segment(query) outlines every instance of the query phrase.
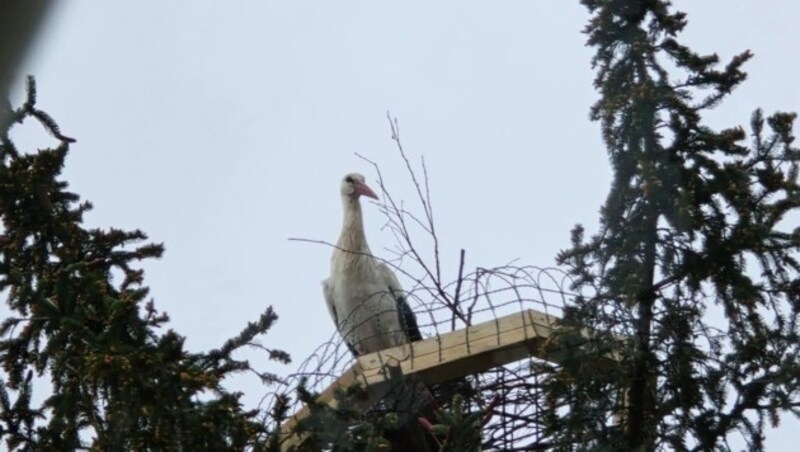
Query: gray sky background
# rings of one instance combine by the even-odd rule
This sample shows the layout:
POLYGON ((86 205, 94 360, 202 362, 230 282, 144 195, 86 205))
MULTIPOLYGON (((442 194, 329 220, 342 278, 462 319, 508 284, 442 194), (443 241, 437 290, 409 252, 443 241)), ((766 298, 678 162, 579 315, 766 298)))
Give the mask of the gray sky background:
MULTIPOLYGON (((598 124, 588 121, 588 108, 597 99, 583 29, 590 15, 577 1, 431 2, 188 2, 59 1, 20 73, 37 76, 40 106, 59 122, 65 135, 76 137, 65 173, 72 189, 96 205, 86 220, 90 226, 140 228, 168 248, 163 260, 146 264, 146 279, 159 308, 170 313, 173 328, 186 336, 189 349, 215 348, 272 304, 281 318, 264 343, 290 352, 297 363, 334 332, 318 284, 328 273, 330 248, 287 240, 290 236, 335 241, 340 228, 339 179, 349 171, 363 172, 374 185, 375 173, 355 152, 378 162, 396 198, 413 199, 412 189, 390 137, 386 110, 399 118, 403 143, 412 158, 426 157, 446 274, 456 276, 459 248, 467 249, 467 267, 500 265, 518 257, 521 263, 550 267, 558 250, 569 246, 569 231, 576 222, 596 232, 598 212, 608 190, 610 171, 598 124)), ((800 36, 800 1, 680 0, 675 7, 689 13, 689 26, 680 39, 698 52, 718 52, 724 61, 748 48, 756 55, 746 68, 751 77, 707 119, 712 127, 747 125, 752 109, 800 111, 796 55, 800 36)), ((394 242, 374 205, 365 208, 369 242, 376 254, 394 242)), ((769 450, 792 451, 800 440, 800 422, 784 417, 784 425, 768 440, 769 450)), ((43 147, 53 141, 32 124, 17 131, 18 145, 43 147)), ((256 404, 266 390, 243 377, 233 383, 246 392, 247 404, 256 404)), ((273 372, 285 373, 296 366, 268 365, 273 372)), ((18 102, 24 89, 20 78, 13 90, 18 102)))

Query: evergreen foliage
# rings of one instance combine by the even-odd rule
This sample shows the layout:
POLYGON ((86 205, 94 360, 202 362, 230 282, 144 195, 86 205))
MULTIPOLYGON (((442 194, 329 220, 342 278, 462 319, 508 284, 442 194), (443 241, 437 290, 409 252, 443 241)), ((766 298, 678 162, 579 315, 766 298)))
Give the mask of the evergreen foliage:
POLYGON ((434 437, 438 451, 445 452, 479 451, 481 442, 481 428, 487 421, 494 404, 490 404, 487 411, 470 411, 461 394, 455 394, 452 401, 446 409, 440 409, 437 414, 436 424, 432 424, 425 418, 420 418, 420 421, 426 430, 434 437))
POLYGON ((296 449, 300 451, 315 451, 330 448, 339 451, 354 451, 363 452, 392 450, 391 444, 384 436, 386 431, 397 425, 397 414, 390 412, 365 414, 355 402, 362 394, 363 389, 358 385, 337 390, 335 396, 336 404, 335 408, 318 401, 319 394, 308 390, 303 380, 298 388, 298 398, 309 410, 309 416, 299 422, 296 431, 303 439, 296 449))
POLYGON ((364 413, 355 401, 364 396, 362 387, 357 384, 347 388, 336 390, 334 406, 318 401, 319 394, 308 391, 303 381, 298 388, 298 399, 309 411, 308 416, 300 420, 295 431, 302 439, 296 450, 303 451, 327 450, 363 452, 378 451, 401 451, 413 449, 415 444, 424 444, 425 450, 441 452, 467 452, 480 450, 482 426, 486 423, 497 400, 493 401, 485 411, 473 410, 462 394, 456 392, 450 401, 443 406, 430 407, 411 419, 405 419, 397 412, 382 405, 364 413), (419 429, 410 423, 419 424, 419 429))
POLYGON ((717 131, 703 124, 701 115, 721 102, 746 76, 741 67, 752 55, 742 52, 721 68, 717 55, 699 55, 677 40, 687 22, 685 14, 673 11, 665 0, 581 0, 593 16, 586 30, 589 45, 595 48, 596 87, 602 96, 591 109, 591 118, 600 123, 614 173, 612 187, 601 212, 600 231, 587 240, 580 225, 572 232, 573 247, 561 253, 558 260, 569 268, 577 286, 593 290, 566 311, 565 324, 588 330, 593 340, 586 344, 584 353, 615 351, 620 364, 611 369, 577 361, 555 373, 548 383, 550 410, 547 426, 558 446, 570 450, 729 450, 728 437, 737 431, 751 450, 763 450, 765 426, 779 424, 781 412, 800 416, 800 341, 798 337, 800 227, 791 230, 786 216, 798 214, 800 191, 797 180, 800 151, 792 146, 794 113, 778 113, 766 117, 757 109, 750 120, 750 142, 740 126, 717 131))
MULTIPOLYGON (((80 225, 91 204, 80 200, 59 177, 72 139, 62 135, 54 119, 36 107, 35 81, 29 77, 27 103, 9 114, 10 121, 0 125, 0 212, 3 224, 0 267, 0 288, 5 292, 11 315, 0 324, 0 437, 8 450, 263 450, 268 435, 257 412, 243 410, 239 394, 223 388, 223 379, 242 370, 256 372, 266 384, 275 381, 273 374, 255 371, 248 362, 234 358, 234 353, 265 333, 278 318, 271 308, 219 349, 197 354, 184 350, 184 338, 171 330, 159 332, 169 319, 166 314, 158 312, 143 283, 143 272, 134 262, 162 256, 163 246, 144 242, 148 237, 141 231, 85 229, 80 225), (58 146, 33 153, 20 153, 8 135, 11 127, 27 119, 39 121, 59 142, 58 146)), ((270 359, 288 363, 288 355, 280 351, 265 349, 270 359)))

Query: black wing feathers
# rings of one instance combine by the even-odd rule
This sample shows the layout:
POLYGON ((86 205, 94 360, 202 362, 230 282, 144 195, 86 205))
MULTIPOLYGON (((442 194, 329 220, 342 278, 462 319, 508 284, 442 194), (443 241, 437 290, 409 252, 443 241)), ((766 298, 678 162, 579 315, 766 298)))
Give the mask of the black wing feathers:
POLYGON ((422 338, 415 315, 408 304, 404 296, 395 294, 398 312, 400 318, 400 322, 403 328, 409 342, 413 342, 422 340, 422 338))

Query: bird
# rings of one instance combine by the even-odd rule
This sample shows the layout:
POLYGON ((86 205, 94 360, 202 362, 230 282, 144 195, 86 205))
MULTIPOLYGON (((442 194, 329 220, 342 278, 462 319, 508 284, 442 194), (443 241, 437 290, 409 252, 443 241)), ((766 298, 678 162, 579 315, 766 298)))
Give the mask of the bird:
MULTIPOLYGON (((375 352, 391 347, 422 340, 422 336, 414 313, 407 302, 407 298, 396 275, 386 263, 375 258, 368 245, 365 233, 361 202, 362 197, 378 199, 377 195, 366 183, 363 174, 351 173, 344 176, 340 185, 340 194, 343 206, 343 221, 342 228, 331 258, 331 275, 322 282, 325 303, 338 331, 351 353, 356 357, 375 352)), ((429 416, 436 403, 434 396, 422 381, 413 377, 408 377, 394 388, 384 402, 398 414, 399 427, 384 432, 394 451, 417 450, 437 450, 436 441, 433 437, 424 433, 416 422, 409 422, 416 418, 416 413, 429 416)))
POLYGON ((356 357, 422 339, 415 315, 408 304, 405 294, 396 276, 386 263, 378 260, 372 255, 366 238, 360 197, 380 199, 366 183, 363 174, 351 173, 344 176, 340 185, 340 193, 343 206, 343 221, 342 228, 331 259, 331 275, 322 282, 325 302, 336 327, 351 353, 356 357))

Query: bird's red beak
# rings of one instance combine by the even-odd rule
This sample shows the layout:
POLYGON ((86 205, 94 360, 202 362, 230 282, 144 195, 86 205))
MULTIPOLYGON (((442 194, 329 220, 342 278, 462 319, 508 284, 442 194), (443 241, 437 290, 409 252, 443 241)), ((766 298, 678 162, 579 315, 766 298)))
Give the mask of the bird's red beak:
POLYGON ((377 200, 379 199, 377 195, 364 183, 357 183, 355 186, 355 191, 360 195, 369 197, 377 200))

